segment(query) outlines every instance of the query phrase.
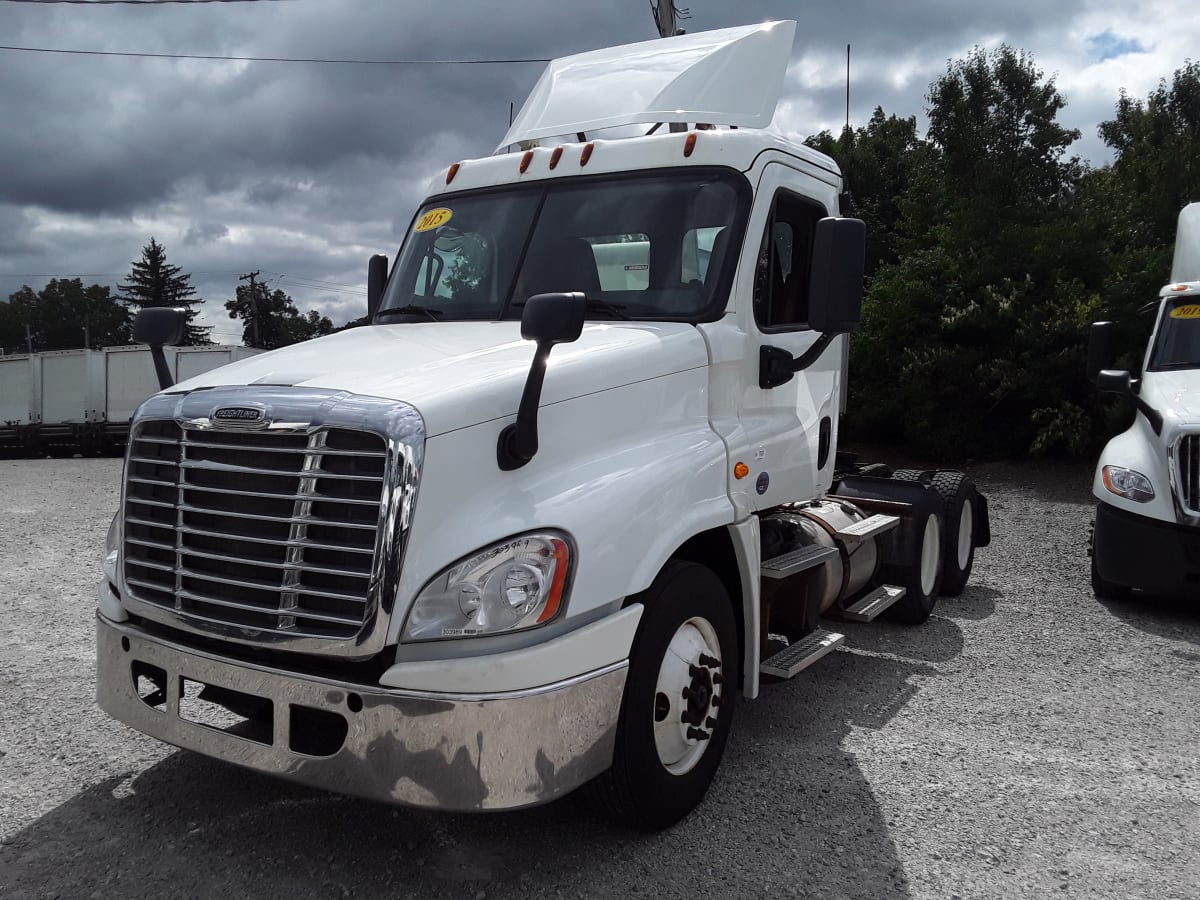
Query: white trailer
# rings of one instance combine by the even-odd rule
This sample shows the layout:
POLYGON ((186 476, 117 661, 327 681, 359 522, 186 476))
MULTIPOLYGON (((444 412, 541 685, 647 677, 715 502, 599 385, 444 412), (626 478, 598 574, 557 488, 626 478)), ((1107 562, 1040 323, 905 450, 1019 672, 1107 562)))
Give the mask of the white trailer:
MULTIPOLYGON (((754 700, 769 681, 793 677, 841 644, 846 630, 883 613, 913 625, 928 618, 940 594, 961 591, 987 531, 986 503, 961 472, 875 477, 836 452, 845 342, 860 318, 866 227, 842 213, 842 178, 834 160, 768 130, 789 59, 795 22, 687 35, 554 61, 500 145, 522 151, 457 162, 438 174, 408 227, 393 268, 379 255, 368 263, 368 325, 242 361, 165 388, 139 408, 132 426, 121 510, 110 531, 99 598, 97 692, 101 708, 136 729, 181 747, 328 789, 440 810, 502 810, 544 803, 582 787, 598 807, 636 828, 665 828, 702 800, 720 761, 739 698, 754 700), (602 141, 594 132, 619 125, 640 136, 602 141)), ((153 346, 179 335, 183 317, 154 310, 134 327, 153 346)))
POLYGON ((40 359, 36 354, 0 355, 0 450, 9 453, 23 453, 28 447, 40 418, 40 359))
POLYGON ((206 373, 221 366, 247 358, 262 352, 261 350, 241 346, 213 345, 175 348, 174 364, 173 368, 176 381, 181 382, 206 373))

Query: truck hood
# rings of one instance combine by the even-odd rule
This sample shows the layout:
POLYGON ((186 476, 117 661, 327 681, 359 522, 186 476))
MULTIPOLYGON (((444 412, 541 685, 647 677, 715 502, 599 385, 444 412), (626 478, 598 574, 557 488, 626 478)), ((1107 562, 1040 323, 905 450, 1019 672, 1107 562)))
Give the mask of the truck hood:
MULTIPOLYGON (((483 322, 409 323, 360 327, 239 361, 180 383, 171 392, 185 392, 209 387, 258 384, 326 388, 411 403, 422 415, 428 437, 488 421, 515 415, 534 353, 535 343, 521 338, 519 321, 483 322)), ((556 346, 551 353, 541 398, 542 406, 707 365, 707 347, 697 328, 687 323, 587 323, 578 342, 556 346)))
POLYGON ((1142 380, 1141 394, 1144 399, 1167 418, 1175 420, 1179 424, 1200 424, 1200 369, 1183 370, 1145 373, 1142 380))

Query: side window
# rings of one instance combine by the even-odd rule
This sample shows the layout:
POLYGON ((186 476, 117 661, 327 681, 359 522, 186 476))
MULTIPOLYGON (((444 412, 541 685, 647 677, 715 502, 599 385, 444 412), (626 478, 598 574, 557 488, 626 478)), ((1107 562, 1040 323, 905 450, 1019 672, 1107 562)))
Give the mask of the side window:
POLYGON ((793 328, 806 327, 808 318, 809 282, 811 267, 812 240, 817 222, 827 214, 824 208, 815 202, 782 190, 775 198, 771 214, 761 242, 754 286, 754 306, 756 322, 762 329, 793 328))

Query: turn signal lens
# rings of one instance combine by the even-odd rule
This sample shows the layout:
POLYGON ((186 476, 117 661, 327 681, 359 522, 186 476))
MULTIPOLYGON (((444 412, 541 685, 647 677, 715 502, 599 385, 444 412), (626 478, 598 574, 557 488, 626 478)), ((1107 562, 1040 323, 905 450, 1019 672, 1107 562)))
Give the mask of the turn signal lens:
POLYGON ((457 174, 462 164, 456 162, 449 167, 446 178, 446 184, 450 184, 457 174))
POLYGON ((749 467, 742 462, 737 462, 734 468, 734 474, 736 479, 744 479, 749 473, 749 467))

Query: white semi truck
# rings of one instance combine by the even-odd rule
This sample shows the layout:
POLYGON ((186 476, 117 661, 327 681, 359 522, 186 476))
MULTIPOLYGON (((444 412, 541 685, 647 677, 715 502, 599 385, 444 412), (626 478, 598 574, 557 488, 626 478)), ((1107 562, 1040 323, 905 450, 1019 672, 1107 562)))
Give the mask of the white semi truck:
MULTIPOLYGON (((791 21, 666 39, 569 57, 551 63, 493 157, 458 162, 437 174, 392 266, 380 255, 369 262, 370 325, 248 359, 161 390, 134 415, 120 511, 110 532, 98 613, 98 703, 119 721, 178 746, 329 790, 440 810, 498 810, 545 803, 581 787, 597 805, 635 828, 665 828, 703 799, 730 732, 736 698, 755 699, 766 681, 790 678, 844 640, 829 621, 869 621, 882 612, 910 624, 927 619, 939 593, 959 593, 988 534, 986 502, 961 472, 901 473, 861 466, 836 451, 847 336, 858 324, 865 248, 862 222, 839 215, 843 181, 833 160, 769 131, 795 29, 791 21)), ((139 340, 169 345, 183 322, 155 309, 138 320, 139 340)))
POLYGON ((1191 203, 1180 210, 1170 282, 1160 290, 1155 323, 1146 351, 1140 379, 1113 368, 1113 323, 1102 322, 1092 325, 1087 373, 1098 388, 1130 398, 1137 409, 1132 426, 1105 445, 1095 472, 1093 492, 1098 501, 1091 550, 1091 575, 1094 592, 1100 599, 1129 599, 1135 590, 1166 596, 1200 598, 1200 203, 1191 203))

